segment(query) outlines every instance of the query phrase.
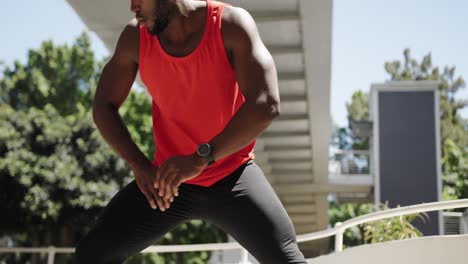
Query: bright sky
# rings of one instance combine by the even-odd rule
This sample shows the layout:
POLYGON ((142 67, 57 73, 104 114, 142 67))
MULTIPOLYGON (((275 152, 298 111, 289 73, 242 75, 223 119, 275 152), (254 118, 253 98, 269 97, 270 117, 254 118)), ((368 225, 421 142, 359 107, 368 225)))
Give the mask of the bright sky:
MULTIPOLYGON (((350 101, 352 93, 357 90, 369 91, 370 84, 384 82, 388 77, 383 68, 384 62, 391 60, 402 60, 404 48, 410 47, 413 55, 419 62, 426 53, 431 52, 434 66, 456 66, 456 77, 462 75, 468 82, 468 1, 460 0, 334 0, 331 109, 332 119, 340 126, 347 125, 345 103, 350 101)), ((55 43, 71 43, 86 27, 65 0, 16 0, 14 1, 3 1, 0 16, 4 22, 0 27, 1 40, 0 57, 8 66, 16 59, 24 62, 29 48, 37 48, 44 39, 53 39, 55 43)), ((95 35, 91 35, 94 50, 99 59, 108 54, 103 44, 95 35)), ((458 98, 468 99, 468 87, 458 94, 458 98)), ((463 116, 468 118, 468 109, 464 109, 463 116)))

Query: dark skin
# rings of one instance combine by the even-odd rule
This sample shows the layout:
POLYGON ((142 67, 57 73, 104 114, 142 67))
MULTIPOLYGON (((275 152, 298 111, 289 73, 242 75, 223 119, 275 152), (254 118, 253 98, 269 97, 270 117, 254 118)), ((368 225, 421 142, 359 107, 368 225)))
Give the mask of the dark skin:
MULTIPOLYGON (((103 70, 98 86, 93 105, 93 116, 100 133, 120 157, 127 161, 133 172, 138 186, 147 199, 152 208, 165 211, 178 195, 178 188, 182 182, 195 178, 207 167, 206 161, 198 156, 195 149, 192 155, 171 157, 158 167, 152 164, 131 139, 128 131, 119 115, 118 110, 128 96, 138 70, 139 42, 139 24, 151 29, 155 24, 155 11, 158 5, 165 10, 170 22, 158 36, 165 51, 172 56, 187 56, 197 47, 205 28, 206 6, 205 1, 185 0, 132 0, 131 10, 135 13, 138 19, 131 20, 123 31, 118 41, 114 54, 103 70)), ((246 100, 221 133, 209 141, 214 150, 213 156, 216 161, 240 150, 248 145, 266 129, 279 114, 279 95, 276 69, 272 57, 260 39, 255 22, 247 11, 236 7, 225 7, 222 17, 222 36, 225 47, 240 88, 246 100)))

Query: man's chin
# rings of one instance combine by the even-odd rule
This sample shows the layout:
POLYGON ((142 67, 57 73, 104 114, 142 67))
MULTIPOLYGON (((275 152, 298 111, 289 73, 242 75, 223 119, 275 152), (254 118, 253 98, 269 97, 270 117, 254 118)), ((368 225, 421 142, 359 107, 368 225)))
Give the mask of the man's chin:
POLYGON ((155 36, 155 35, 159 35, 159 33, 157 33, 154 29, 154 27, 147 27, 148 32, 152 35, 155 36))
POLYGON ((159 35, 166 29, 168 25, 168 21, 162 21, 164 22, 154 24, 153 27, 149 28, 148 29, 151 35, 156 36, 154 35, 159 35))

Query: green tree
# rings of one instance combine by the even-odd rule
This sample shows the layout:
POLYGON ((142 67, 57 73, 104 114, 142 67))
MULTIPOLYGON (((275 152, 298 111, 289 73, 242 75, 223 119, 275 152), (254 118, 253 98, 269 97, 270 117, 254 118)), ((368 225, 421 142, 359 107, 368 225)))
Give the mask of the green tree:
POLYGON ((347 127, 339 127, 338 125, 334 124, 333 125, 332 130, 331 141, 331 145, 339 149, 347 150, 352 149, 353 140, 351 130, 347 127))
MULTIPOLYGON (((443 188, 443 196, 444 200, 450 200, 464 198, 468 198, 468 151, 464 151, 461 147, 457 146, 452 140, 448 139, 444 142, 443 150, 442 165, 442 170, 444 183, 443 188)), ((465 210, 463 207, 459 211, 465 210)))
MULTIPOLYGON (((466 171, 463 166, 467 163, 468 149, 468 120, 461 117, 460 110, 467 106, 467 101, 457 100, 455 95, 466 86, 464 79, 460 77, 455 78, 455 67, 449 67, 445 66, 443 71, 432 65, 432 58, 430 53, 424 56, 421 63, 412 58, 409 49, 405 49, 403 63, 397 60, 385 63, 385 68, 392 81, 407 80, 440 80, 439 91, 440 96, 441 130, 442 160, 444 188, 444 199, 468 198, 468 184, 465 183, 467 175, 466 171)), ((353 94, 351 102, 347 105, 349 124, 349 128, 338 128, 334 141, 337 142, 346 142, 353 149, 361 149, 363 140, 353 135, 351 130, 353 121, 367 120, 368 116, 368 94, 361 91, 358 91, 353 94)))
POLYGON ((347 132, 349 132, 352 139, 351 149, 356 150, 369 150, 369 137, 361 137, 352 133, 353 126, 358 122, 366 121, 369 120, 369 97, 367 93, 360 91, 356 91, 352 96, 351 103, 347 104, 346 103, 346 107, 348 112, 348 128, 347 132))
POLYGON ((84 108, 88 109, 90 105, 82 105, 86 101, 89 103, 89 100, 82 100, 88 95, 91 87, 95 86, 95 76, 97 64, 90 46, 89 37, 84 33, 80 35, 72 46, 64 45, 55 46, 51 40, 43 42, 38 50, 30 50, 26 64, 22 65, 19 61, 15 61, 11 69, 8 65, 3 73, 3 77, 0 83, 0 102, 5 103, 18 110, 26 110, 33 106, 42 109, 48 103, 52 104, 61 115, 73 114, 84 108))
MULTIPOLYGON (((406 80, 436 80, 440 81, 439 91, 440 97, 441 128, 442 162, 443 186, 443 196, 444 200, 468 198, 468 121, 460 116, 460 110, 467 106, 467 101, 456 100, 455 95, 466 86, 463 77, 455 77, 455 67, 444 67, 443 71, 432 65, 432 58, 430 53, 423 57, 422 61, 418 63, 415 59, 411 58, 410 49, 405 49, 403 63, 397 60, 385 63, 385 70, 389 73, 391 81, 406 80)), ((356 90, 347 106, 349 126, 340 128, 336 126, 332 141, 334 145, 342 149, 362 149, 366 146, 365 141, 352 134, 352 124, 356 121, 366 121, 369 117, 369 98, 368 93, 356 90)), ((366 230, 362 226, 344 233, 344 244, 349 246, 363 243, 367 241, 384 241, 392 239, 393 234, 384 228, 388 227, 395 228, 408 227, 407 237, 418 235, 417 230, 411 228, 409 224, 416 216, 412 215, 405 218, 406 222, 401 222, 397 219, 387 219, 387 225, 382 222, 376 222, 368 226, 366 230)), ((341 222, 360 214, 362 206, 367 205, 345 204, 339 205, 331 203, 330 223, 334 225, 337 221, 341 222)))
MULTIPOLYGON (((368 214, 372 212, 373 208, 372 204, 361 204, 351 203, 339 204, 335 202, 330 202, 329 209, 329 223, 333 228, 338 222, 342 222, 341 223, 358 216, 368 214)), ((365 231, 362 226, 355 226, 346 230, 343 235, 343 248, 361 245, 365 243, 364 237, 365 231)), ((335 237, 332 237, 329 241, 329 248, 334 249, 335 241, 335 237)))
POLYGON ((346 104, 346 106, 348 114, 348 120, 353 121, 358 121, 369 120, 369 97, 367 93, 362 91, 356 91, 352 96, 351 102, 346 104))
MULTIPOLYGON (((7 217, 0 217, 0 237, 7 234, 16 246, 73 246, 90 228, 94 223, 98 214, 116 192, 133 178, 130 167, 114 153, 98 132, 91 118, 91 106, 101 68, 106 61, 96 62, 87 34, 81 34, 71 47, 64 45, 55 45, 50 41, 45 41, 38 50, 31 50, 26 64, 15 61, 13 67, 1 65, 3 70, 0 76, 0 210, 7 213, 7 217)), ((154 150, 151 116, 151 102, 144 92, 132 91, 120 111, 133 139, 148 157, 152 157, 154 150)), ((193 220, 180 225, 165 236, 158 244, 186 244, 223 242, 227 240, 226 234, 215 226, 199 220, 193 220)), ((135 258, 144 258, 147 263, 158 263, 162 260, 168 263, 203 263, 209 259, 210 254, 206 252, 164 254, 160 256, 140 255, 135 258)), ((65 263, 65 259, 56 262, 65 263)))
POLYGON ((123 120, 127 127, 133 140, 146 156, 151 158, 155 152, 155 145, 154 141, 151 111, 152 111, 150 99, 145 92, 140 92, 132 91, 122 106, 119 110, 123 120))
MULTIPOLYGON (((404 49, 404 62, 397 61, 385 62, 385 69, 390 76, 390 80, 394 81, 413 80, 436 80, 440 81, 439 91, 440 95, 441 131, 441 142, 445 142, 446 139, 451 139, 455 144, 464 148, 468 148, 468 121, 460 116, 460 110, 468 105, 468 100, 456 100, 456 94, 467 86, 462 76, 455 78, 455 67, 451 67, 445 66, 443 71, 432 65, 432 57, 430 53, 424 56, 420 63, 413 59, 409 49, 404 49)), ((368 120, 369 115, 368 104, 368 94, 361 91, 356 91, 352 96, 351 102, 347 104, 348 118, 350 124, 354 121, 368 120)))
POLYGON ((351 102, 347 103, 346 102, 348 125, 347 127, 343 127, 333 126, 333 132, 331 141, 334 146, 340 149, 351 150, 365 150, 369 149, 369 138, 362 138, 352 133, 353 125, 356 122, 365 121, 369 120, 369 111, 368 106, 369 102, 368 93, 361 91, 357 91, 352 95, 351 102))
MULTIPOLYGON (((351 247, 369 243, 373 243, 421 237, 422 233, 415 227, 411 223, 417 218, 421 218, 424 222, 429 216, 425 213, 420 214, 415 214, 405 215, 397 217, 393 217, 370 222, 359 225, 346 229, 343 235, 343 248, 351 247)), ((390 209, 387 204, 382 204, 376 208, 373 204, 366 203, 362 204, 352 203, 338 204, 334 202, 330 202, 329 217, 331 226, 335 226, 339 222, 343 223, 348 220, 356 217, 374 212, 386 210, 390 209)), ((334 249, 335 237, 330 240, 329 248, 334 249)))
POLYGON ((385 69, 390 75, 392 80, 436 80, 440 81, 439 90, 440 95, 441 131, 442 158, 443 188, 443 197, 455 199, 468 198, 468 192, 467 173, 466 168, 463 168, 468 161, 468 121, 460 116, 460 110, 467 106, 467 101, 462 101, 456 100, 456 94, 467 86, 462 76, 455 78, 455 67, 444 67, 443 71, 432 65, 432 58, 430 53, 423 57, 422 61, 419 63, 411 57, 410 49, 404 49, 404 62, 394 61, 385 63, 385 69))
POLYGON ((468 120, 464 119, 460 116, 460 110, 468 105, 468 101, 456 100, 455 95, 462 89, 466 87, 465 80, 460 76, 455 79, 455 66, 451 67, 445 66, 443 70, 433 66, 431 53, 425 55, 420 63, 411 57, 410 49, 404 49, 404 62, 397 61, 385 62, 385 69, 390 76, 392 81, 415 80, 436 80, 440 81, 439 89, 440 95, 441 132, 441 143, 445 142, 447 139, 451 139, 454 143, 463 148, 468 148, 468 120))
POLYGON ((93 125, 89 111, 85 116, 71 115, 64 117, 59 114, 52 105, 48 104, 43 109, 31 108, 26 111, 18 111, 3 103, 0 107, 0 193, 0 210, 7 214, 1 221, 1 233, 5 234, 26 233, 25 241, 18 241, 20 245, 35 246, 53 245, 60 246, 73 246, 78 238, 77 234, 83 234, 95 220, 96 215, 117 190, 130 180, 130 171, 127 165, 116 156, 100 137, 93 125))
MULTIPOLYGON (((395 240, 411 239, 412 238, 422 237, 423 235, 416 227, 411 224, 416 218, 420 218, 424 222, 429 218, 428 214, 423 212, 424 213, 420 213, 405 215, 397 216, 370 222, 363 224, 364 234, 364 241, 367 243, 374 243, 385 242, 395 240)), ((380 205, 379 211, 389 210, 388 203, 380 205)))

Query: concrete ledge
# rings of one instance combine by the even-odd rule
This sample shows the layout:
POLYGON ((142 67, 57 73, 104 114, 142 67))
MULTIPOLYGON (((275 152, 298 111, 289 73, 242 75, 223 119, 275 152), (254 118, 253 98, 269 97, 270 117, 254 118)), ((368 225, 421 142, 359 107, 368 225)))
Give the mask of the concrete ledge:
POLYGON ((456 235, 454 236, 434 236, 403 240, 372 244, 363 245, 346 249, 342 252, 337 252, 332 254, 311 259, 308 260, 308 263, 317 264, 333 264, 337 263, 356 264, 372 264, 376 263, 383 264, 439 264, 443 263, 458 264, 467 263, 468 255, 467 246, 468 248, 468 235, 456 235))

